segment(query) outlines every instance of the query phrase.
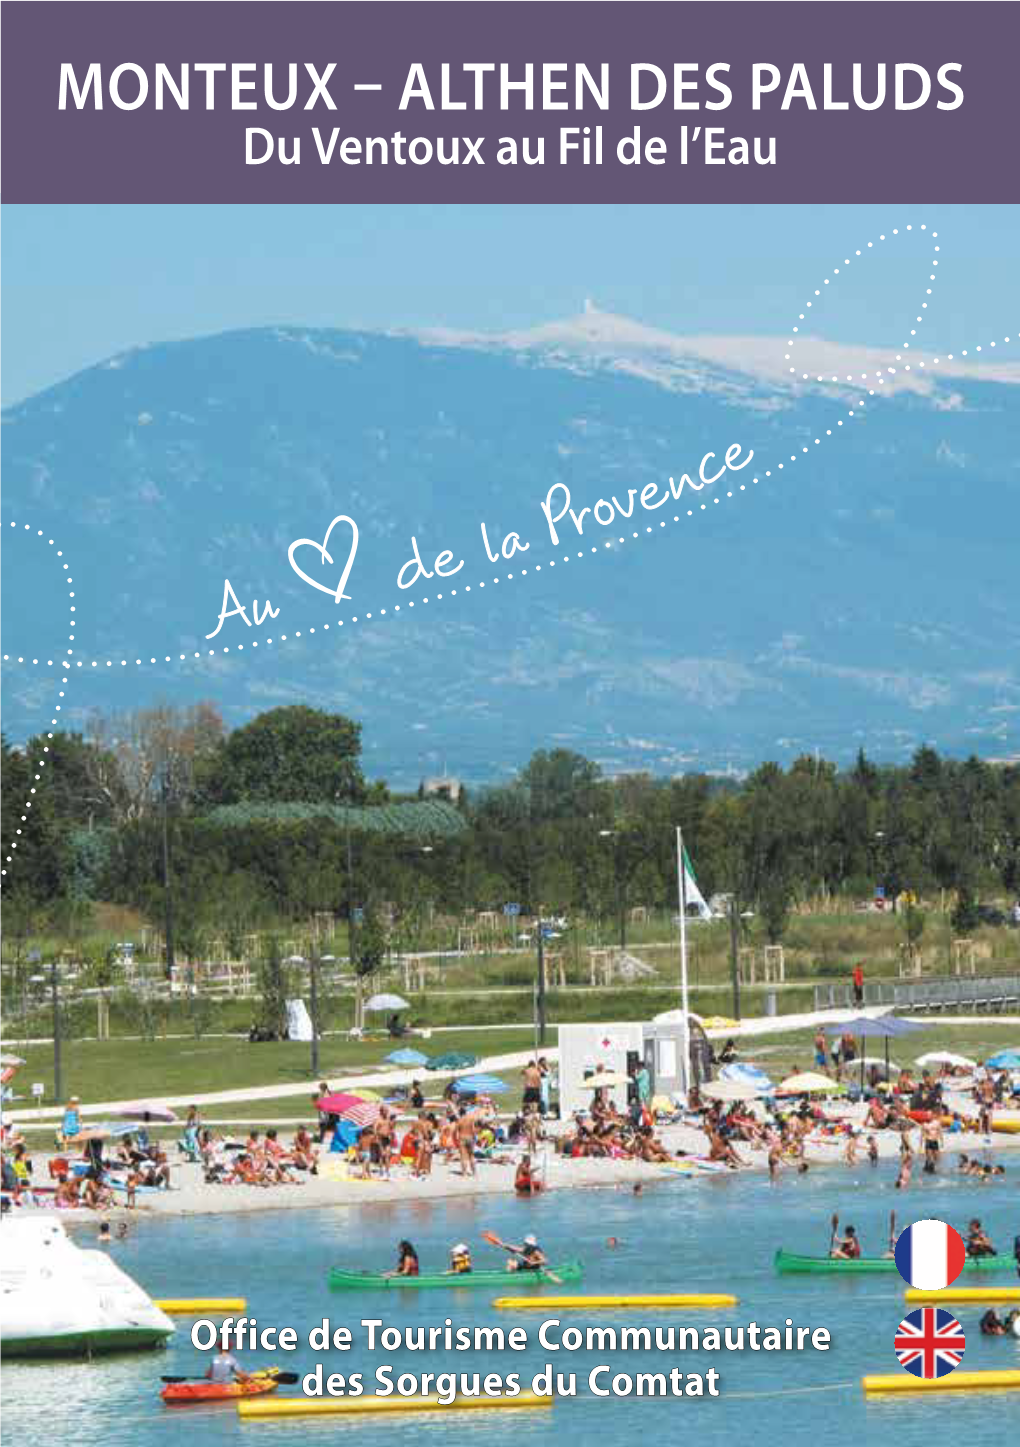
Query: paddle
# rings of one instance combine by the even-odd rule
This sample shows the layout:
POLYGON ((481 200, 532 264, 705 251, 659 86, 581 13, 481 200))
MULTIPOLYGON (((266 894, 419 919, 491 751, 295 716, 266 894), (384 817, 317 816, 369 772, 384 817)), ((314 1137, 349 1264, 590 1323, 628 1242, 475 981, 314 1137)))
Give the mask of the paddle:
POLYGON ((833 1213, 831 1220, 831 1233, 828 1256, 832 1256, 838 1230, 839 1222, 839 1218, 837 1213, 833 1213))
MULTIPOLYGON (((506 1243, 493 1232, 484 1230, 480 1233, 482 1238, 490 1244, 503 1249, 515 1255, 521 1255, 520 1251, 515 1247, 506 1243)), ((562 1279, 549 1269, 547 1265, 541 1268, 545 1277, 552 1283, 562 1285, 562 1279)))
MULTIPOLYGON (((264 1371, 249 1373, 248 1376, 272 1375, 277 1383, 281 1385, 295 1385, 301 1380, 300 1374, 292 1372, 278 1371, 273 1368, 268 1371, 264 1371)), ((170 1384, 177 1384, 192 1381, 207 1381, 206 1376, 175 1376, 165 1375, 160 1377, 161 1381, 170 1384)))

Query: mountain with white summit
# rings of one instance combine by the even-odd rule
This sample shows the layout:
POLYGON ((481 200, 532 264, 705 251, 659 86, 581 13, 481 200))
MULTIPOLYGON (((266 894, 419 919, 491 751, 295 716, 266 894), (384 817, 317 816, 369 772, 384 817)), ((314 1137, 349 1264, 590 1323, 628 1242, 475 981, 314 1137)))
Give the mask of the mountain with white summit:
MULTIPOLYGON (((899 759, 925 739, 951 751, 1006 756, 1020 752, 1020 627, 1014 557, 1020 521, 1020 367, 1005 353, 906 372, 893 353, 798 337, 792 375, 787 338, 676 337, 591 307, 565 321, 498 335, 452 332, 387 334, 295 327, 257 329, 137 349, 89 369, 3 413, 4 515, 58 535, 76 578, 75 664, 60 717, 81 728, 92 710, 212 697, 233 724, 279 702, 306 701, 363 719, 368 769, 404 786, 448 766, 468 781, 504 777, 535 747, 562 742, 613 768, 730 770, 815 749, 845 761, 862 745, 878 758, 899 759), (587 513, 580 537, 567 517, 555 550, 539 504, 558 485, 576 510, 666 484, 734 442, 756 454, 745 491, 721 483, 679 506, 630 519, 587 513), (343 606, 299 579, 286 560, 292 540, 319 540, 338 513, 356 518, 361 540, 343 606), (442 591, 396 587, 414 536, 424 560, 448 549, 465 566, 442 591), (280 611, 270 633, 230 619, 211 645, 226 577, 241 601, 270 599, 280 611), (493 548, 512 530, 530 547, 511 562, 488 563, 481 523, 493 548), (887 378, 850 423, 852 400, 877 372, 887 378), (245 651, 209 657, 209 647, 245 642, 245 651)), ((66 591, 51 558, 4 532, 4 653, 52 659, 68 640, 66 591)), ((4 732, 16 740, 44 724, 55 694, 52 669, 5 664, 4 732)), ((304 571, 326 566, 306 548, 304 571)))

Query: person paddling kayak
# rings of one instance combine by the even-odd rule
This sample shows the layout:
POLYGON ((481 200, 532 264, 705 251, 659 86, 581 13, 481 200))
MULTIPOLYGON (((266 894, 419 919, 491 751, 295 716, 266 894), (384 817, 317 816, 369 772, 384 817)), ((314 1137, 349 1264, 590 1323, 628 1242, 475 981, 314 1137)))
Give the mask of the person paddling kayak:
POLYGON ((215 1355, 205 1374, 206 1379, 217 1384, 225 1384, 234 1381, 247 1382, 250 1378, 233 1355, 226 1351, 221 1351, 215 1355))
POLYGON ((384 1273, 386 1277, 399 1276, 403 1277, 419 1275, 419 1259, 415 1247, 408 1240, 401 1240, 398 1245, 398 1266, 394 1271, 384 1273))
POLYGON ((834 1243, 830 1252, 830 1256, 837 1259, 844 1259, 855 1260, 861 1257, 861 1249, 854 1225, 847 1225, 845 1235, 834 1243))
POLYGON ((968 1257, 975 1257, 992 1256, 996 1254, 995 1249, 991 1241, 978 1218, 973 1218, 969 1224, 966 1242, 966 1253, 968 1257))
POLYGON ((539 1271, 548 1265, 548 1259, 538 1243, 535 1235, 527 1234, 520 1246, 504 1243, 509 1254, 506 1266, 508 1271, 539 1271))

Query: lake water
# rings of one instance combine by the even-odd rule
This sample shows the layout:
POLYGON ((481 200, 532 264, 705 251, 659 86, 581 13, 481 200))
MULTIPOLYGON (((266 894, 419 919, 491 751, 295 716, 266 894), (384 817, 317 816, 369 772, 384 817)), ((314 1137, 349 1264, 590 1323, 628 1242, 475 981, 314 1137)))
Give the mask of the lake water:
MULTIPOLYGON (((482 1441, 486 1447, 579 1447, 601 1434, 613 1446, 649 1433, 666 1443, 685 1431, 697 1432, 699 1447, 750 1441, 793 1447, 842 1447, 863 1442, 929 1447, 933 1432, 970 1447, 1020 1441, 1020 1393, 985 1394, 864 1402, 858 1379, 866 1372, 898 1372, 891 1341, 904 1309, 899 1275, 854 1279, 774 1276, 771 1257, 779 1245, 813 1255, 826 1252, 831 1212, 856 1225, 869 1255, 885 1248, 891 1207, 901 1223, 934 1216, 959 1225, 979 1214, 1001 1251, 1020 1229, 1016 1165, 1007 1158, 1006 1183, 984 1188, 963 1180, 927 1181, 904 1198, 893 1191, 890 1171, 832 1169, 772 1186, 759 1177, 708 1177, 647 1188, 641 1197, 616 1189, 561 1192, 528 1203, 499 1197, 438 1204, 384 1204, 133 1224, 130 1237, 114 1248, 116 1259, 154 1295, 246 1295, 249 1313, 265 1324, 296 1326, 301 1339, 325 1316, 363 1337, 360 1320, 381 1317, 386 1324, 525 1325, 533 1343, 526 1352, 484 1356, 463 1352, 426 1360, 421 1353, 330 1352, 327 1371, 371 1375, 387 1359, 402 1371, 519 1371, 525 1384, 546 1362, 578 1376, 579 1396, 558 1401, 552 1410, 434 1415, 241 1423, 230 1406, 170 1412, 157 1400, 159 1374, 201 1372, 206 1363, 191 1346, 186 1318, 168 1350, 80 1364, 5 1364, 2 1373, 4 1435, 14 1447, 46 1447, 56 1439, 115 1447, 162 1447, 186 1431, 200 1447, 326 1440, 378 1447, 398 1430, 405 1445, 482 1441), (534 1229, 552 1259, 583 1258, 585 1292, 729 1291, 741 1299, 730 1311, 563 1313, 563 1324, 784 1325, 786 1318, 831 1332, 832 1350, 796 1353, 549 1353, 534 1341, 545 1314, 495 1312, 489 1290, 410 1293, 330 1293, 325 1282, 329 1265, 387 1268, 403 1235, 417 1244, 423 1268, 444 1264, 447 1248, 460 1237, 471 1243, 477 1265, 498 1255, 478 1239, 483 1228, 515 1241, 534 1229), (587 1373, 602 1359, 621 1372, 718 1369, 719 1398, 596 1398, 587 1391, 587 1373)), ((1020 1340, 980 1338, 977 1307, 955 1307, 968 1335, 964 1368, 1020 1367, 1020 1340)), ((273 1358, 287 1369, 310 1371, 316 1356, 308 1347, 273 1358)), ((242 1353, 248 1366, 268 1358, 242 1353)))

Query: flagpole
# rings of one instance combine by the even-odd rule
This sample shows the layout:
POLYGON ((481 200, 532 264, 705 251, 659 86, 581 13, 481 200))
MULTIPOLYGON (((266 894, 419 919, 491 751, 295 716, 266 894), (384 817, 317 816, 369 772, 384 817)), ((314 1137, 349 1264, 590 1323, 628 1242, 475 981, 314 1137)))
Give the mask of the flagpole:
POLYGON ((688 983, 686 936, 686 886, 681 827, 677 826, 676 831, 681 971, 681 998, 683 1018, 683 1074, 685 1093, 690 1091, 690 1037, 688 983))

